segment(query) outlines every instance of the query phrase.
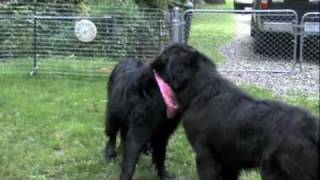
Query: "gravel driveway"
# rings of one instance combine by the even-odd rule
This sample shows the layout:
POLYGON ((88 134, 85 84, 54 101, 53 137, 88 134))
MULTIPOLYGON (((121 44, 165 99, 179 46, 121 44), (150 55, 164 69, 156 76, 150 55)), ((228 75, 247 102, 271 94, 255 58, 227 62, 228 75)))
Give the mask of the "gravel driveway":
POLYGON ((260 87, 269 89, 280 96, 295 92, 301 92, 311 98, 319 99, 319 63, 311 62, 303 62, 303 71, 299 71, 299 67, 294 73, 258 72, 253 72, 249 70, 260 70, 283 71, 289 71, 292 67, 293 63, 289 60, 281 59, 281 56, 276 59, 256 55, 253 51, 253 39, 250 35, 250 15, 235 15, 237 26, 237 38, 219 49, 225 55, 227 62, 219 67, 222 70, 227 70, 222 72, 226 77, 237 84, 249 83, 250 84, 255 84, 260 87))

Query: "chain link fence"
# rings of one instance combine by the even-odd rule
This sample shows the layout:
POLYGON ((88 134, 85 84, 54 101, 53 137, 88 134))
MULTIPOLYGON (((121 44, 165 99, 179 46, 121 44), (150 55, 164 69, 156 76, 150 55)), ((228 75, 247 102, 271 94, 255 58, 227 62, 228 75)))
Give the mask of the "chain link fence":
POLYGON ((63 5, 35 3, 31 4, 20 4, 9 10, 0 6, 0 73, 13 72, 28 72, 32 70, 32 74, 39 72, 57 74, 98 75, 104 75, 106 71, 109 72, 115 63, 127 57, 134 57, 148 61, 154 59, 164 47, 173 42, 188 43, 203 52, 214 60, 222 71, 242 71, 291 72, 298 68, 297 64, 312 60, 317 62, 319 58, 319 13, 307 13, 300 21, 296 12, 291 10, 215 10, 195 9, 183 11, 175 7, 171 13, 156 9, 148 9, 135 7, 113 8, 108 7, 92 11, 84 10, 69 4, 63 5))
POLYGON ((0 72, 30 72, 32 67, 32 74, 39 72, 43 73, 62 74, 91 75, 102 75, 112 67, 116 62, 128 57, 135 57, 147 61, 152 59, 159 54, 160 50, 171 41, 170 20, 170 14, 159 9, 148 9, 135 7, 117 8, 104 8, 103 11, 85 12, 79 12, 73 7, 67 5, 57 7, 53 4, 46 4, 45 8, 41 8, 41 4, 37 3, 31 8, 22 4, 16 7, 18 14, 12 11, 0 9, 0 54, 0 72))

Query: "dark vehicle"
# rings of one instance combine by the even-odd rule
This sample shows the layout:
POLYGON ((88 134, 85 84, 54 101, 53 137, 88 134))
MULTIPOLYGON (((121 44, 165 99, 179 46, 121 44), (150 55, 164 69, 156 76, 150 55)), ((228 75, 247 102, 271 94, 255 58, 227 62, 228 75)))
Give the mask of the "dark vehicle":
POLYGON ((247 8, 245 7, 251 7, 252 5, 253 0, 234 0, 234 9, 237 10, 242 10, 247 8))
MULTIPOLYGON (((251 34, 255 39, 254 50, 258 53, 275 53, 277 50, 283 53, 286 51, 289 56, 292 56, 294 43, 293 42, 295 33, 301 34, 308 36, 307 41, 308 46, 313 50, 317 49, 319 52, 319 39, 320 35, 319 16, 320 0, 254 0, 253 5, 253 10, 280 10, 289 9, 295 11, 297 15, 293 12, 261 13, 253 13, 252 17, 251 26, 251 34), (266 45, 268 48, 273 47, 272 51, 266 49, 266 45)), ((296 45, 298 46, 298 40, 296 45)), ((319 53, 316 54, 319 56, 319 53)))

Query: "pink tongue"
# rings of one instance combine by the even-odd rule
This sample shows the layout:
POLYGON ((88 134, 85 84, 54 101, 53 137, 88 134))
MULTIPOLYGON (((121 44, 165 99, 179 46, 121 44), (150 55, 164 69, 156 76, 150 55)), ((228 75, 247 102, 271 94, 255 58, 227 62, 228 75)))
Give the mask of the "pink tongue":
POLYGON ((177 113, 179 109, 179 105, 176 98, 174 93, 169 85, 160 77, 156 71, 154 71, 154 75, 161 92, 163 98, 166 105, 167 111, 167 117, 169 118, 173 118, 177 113))

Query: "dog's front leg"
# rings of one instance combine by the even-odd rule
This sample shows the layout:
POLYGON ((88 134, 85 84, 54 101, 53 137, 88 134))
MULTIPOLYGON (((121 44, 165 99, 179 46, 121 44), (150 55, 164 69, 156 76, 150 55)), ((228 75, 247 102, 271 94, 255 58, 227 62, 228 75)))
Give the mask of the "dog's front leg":
POLYGON ((223 166, 222 165, 221 176, 221 180, 237 180, 239 176, 240 172, 240 169, 236 168, 231 168, 223 166))
POLYGON ((158 172, 158 176, 159 176, 161 180, 166 180, 174 177, 168 173, 165 167, 165 163, 166 149, 169 137, 163 137, 165 138, 157 139, 153 139, 152 142, 152 150, 153 148, 152 154, 152 158, 158 172))
POLYGON ((116 154, 117 155, 115 150, 116 146, 116 140, 118 131, 120 126, 119 125, 116 120, 116 119, 112 118, 114 117, 110 115, 108 118, 106 125, 105 132, 107 137, 109 137, 109 141, 106 143, 105 152, 105 158, 109 160, 114 159, 116 158, 116 154))
POLYGON ((196 153, 196 157, 197 169, 198 175, 200 180, 219 180, 220 178, 220 174, 221 168, 212 155, 212 154, 208 148, 203 146, 202 144, 200 144, 193 146, 193 147, 196 153))
POLYGON ((135 170, 136 164, 138 160, 138 158, 142 150, 144 145, 147 143, 148 139, 146 135, 140 132, 143 132, 143 130, 138 130, 134 128, 133 128, 129 130, 129 131, 126 138, 125 148, 122 165, 120 180, 131 180, 135 170))

